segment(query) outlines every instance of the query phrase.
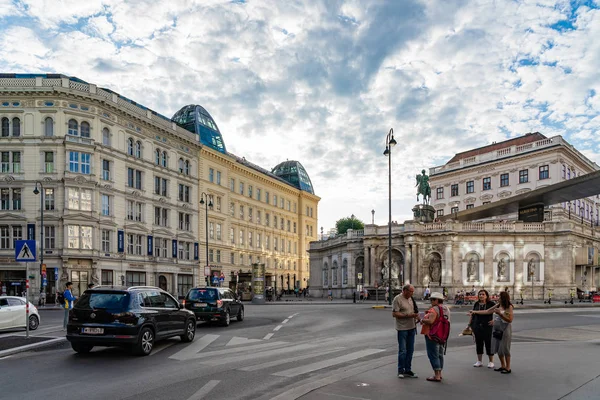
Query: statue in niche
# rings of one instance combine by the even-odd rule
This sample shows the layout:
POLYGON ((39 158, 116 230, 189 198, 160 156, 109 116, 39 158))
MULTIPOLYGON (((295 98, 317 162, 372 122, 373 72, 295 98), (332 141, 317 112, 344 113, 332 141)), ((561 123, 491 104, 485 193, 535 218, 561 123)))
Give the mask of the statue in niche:
POLYGON ((527 270, 528 276, 530 280, 533 280, 534 276, 535 278, 536 267, 536 263, 534 259, 535 258, 531 258, 528 263, 527 270))
POLYGON ((91 283, 93 283, 96 285, 100 284, 99 283, 99 278, 97 273, 97 269, 98 268, 92 267, 91 278, 91 283))
POLYGON ((471 257, 467 265, 467 275, 469 279, 470 280, 475 280, 476 276, 476 265, 474 257, 471 257))
POLYGON ((65 282, 69 280, 68 275, 68 267, 65 265, 63 265, 62 270, 61 276, 60 280, 65 282))
POLYGON ((437 255, 436 257, 435 255, 431 257, 429 264, 429 271, 430 281, 433 283, 437 283, 441 285, 441 260, 437 255))
POLYGON ((502 280, 506 279, 506 271, 507 265, 504 259, 502 257, 498 263, 498 267, 497 274, 498 280, 502 280))

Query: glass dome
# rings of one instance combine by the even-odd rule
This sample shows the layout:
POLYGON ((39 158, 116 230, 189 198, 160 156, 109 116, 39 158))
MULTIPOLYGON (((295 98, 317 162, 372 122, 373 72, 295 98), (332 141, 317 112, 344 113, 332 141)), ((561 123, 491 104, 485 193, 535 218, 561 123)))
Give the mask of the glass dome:
POLYGON ((179 110, 173 117, 172 120, 184 129, 199 135, 199 139, 201 143, 223 153, 226 153, 225 145, 221 134, 214 120, 206 110, 201 105, 187 105, 179 110))
POLYGON ((296 161, 286 161, 279 164, 272 169, 272 173, 299 189, 314 194, 313 186, 309 176, 300 162, 296 161))

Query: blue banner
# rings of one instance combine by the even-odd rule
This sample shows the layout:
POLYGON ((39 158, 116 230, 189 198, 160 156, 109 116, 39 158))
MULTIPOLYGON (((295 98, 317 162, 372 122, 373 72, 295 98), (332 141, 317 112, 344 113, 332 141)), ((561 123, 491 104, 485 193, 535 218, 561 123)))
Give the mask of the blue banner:
POLYGON ((124 231, 122 230, 118 230, 118 253, 124 253, 124 231))
POLYGON ((199 260, 199 246, 198 242, 195 242, 194 245, 194 260, 199 260))
POLYGON ((54 269, 54 273, 55 281, 58 281, 59 270, 56 266, 54 269))
POLYGON ((153 254, 153 237, 152 235, 148 235, 147 238, 147 254, 148 256, 152 256, 153 254))
POLYGON ((172 240, 172 256, 173 258, 177 258, 177 240, 172 240))
POLYGON ((36 240, 35 236, 35 232, 36 226, 35 224, 27 224, 27 240, 36 240))

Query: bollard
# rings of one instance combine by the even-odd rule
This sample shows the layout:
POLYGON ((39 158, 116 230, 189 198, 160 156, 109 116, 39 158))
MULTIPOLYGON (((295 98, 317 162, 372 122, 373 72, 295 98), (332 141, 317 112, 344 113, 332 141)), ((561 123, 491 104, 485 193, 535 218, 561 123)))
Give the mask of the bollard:
POLYGON ((353 303, 356 303, 356 291, 354 291, 353 294, 353 303))

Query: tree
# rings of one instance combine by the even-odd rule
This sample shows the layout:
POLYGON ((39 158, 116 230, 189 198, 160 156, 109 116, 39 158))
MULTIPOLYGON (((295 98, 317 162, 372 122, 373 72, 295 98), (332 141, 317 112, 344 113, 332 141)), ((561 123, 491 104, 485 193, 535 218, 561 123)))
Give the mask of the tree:
POLYGON ((339 219, 336 223, 337 234, 345 234, 348 229, 359 230, 364 229, 364 223, 353 215, 349 217, 339 219))

